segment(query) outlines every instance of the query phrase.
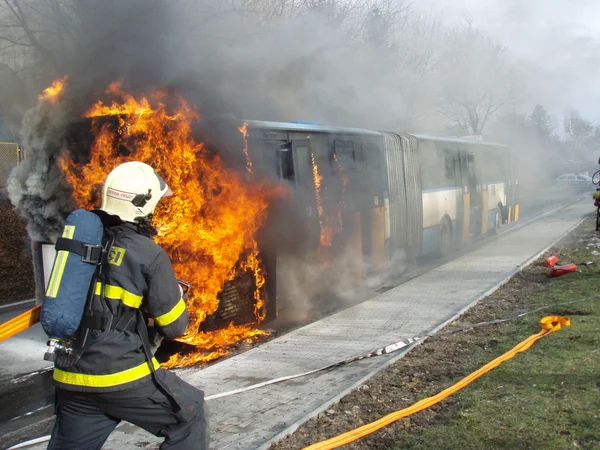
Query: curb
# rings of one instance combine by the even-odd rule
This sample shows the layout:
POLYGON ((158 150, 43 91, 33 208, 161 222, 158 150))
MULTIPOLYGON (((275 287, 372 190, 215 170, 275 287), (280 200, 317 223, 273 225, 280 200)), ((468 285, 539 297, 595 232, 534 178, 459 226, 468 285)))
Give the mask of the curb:
POLYGON ((22 309, 24 310, 32 308, 36 306, 36 299, 27 299, 29 300, 18 301, 9 303, 5 305, 0 305, 0 314, 22 309))

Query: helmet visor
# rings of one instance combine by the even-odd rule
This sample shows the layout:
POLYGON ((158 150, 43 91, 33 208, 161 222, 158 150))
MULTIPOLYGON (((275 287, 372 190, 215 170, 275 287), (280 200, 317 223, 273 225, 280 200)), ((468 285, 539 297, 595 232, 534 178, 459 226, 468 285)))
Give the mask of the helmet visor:
POLYGON ((163 192, 162 197, 167 197, 173 195, 173 191, 170 189, 166 183, 159 174, 156 171, 154 172, 159 181, 160 191, 163 192))

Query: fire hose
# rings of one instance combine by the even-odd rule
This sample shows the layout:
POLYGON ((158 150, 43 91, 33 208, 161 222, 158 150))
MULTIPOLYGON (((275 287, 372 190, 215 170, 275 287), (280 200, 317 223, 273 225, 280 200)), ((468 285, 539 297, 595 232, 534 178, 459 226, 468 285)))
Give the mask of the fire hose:
POLYGON ((4 323, 0 325, 0 342, 34 325, 39 322, 40 318, 41 304, 31 309, 4 323))
POLYGON ((412 415, 440 402, 456 392, 462 389, 483 375, 494 369, 504 362, 529 349, 536 341, 545 336, 561 329, 562 326, 570 326, 570 320, 564 317, 556 316, 545 316, 541 321, 542 330, 538 333, 530 336, 507 352, 482 367, 448 388, 435 395, 419 401, 411 406, 387 415, 378 420, 342 434, 330 439, 316 443, 304 448, 304 450, 330 450, 352 442, 368 435, 402 418, 412 415))
MULTIPOLYGON (((404 341, 400 341, 367 353, 342 360, 317 369, 301 373, 277 378, 238 389, 224 392, 205 397, 207 401, 225 397, 245 392, 278 383, 302 377, 344 365, 364 359, 376 356, 380 356, 391 353, 414 344, 424 338, 452 334, 472 329, 486 325, 500 324, 519 319, 525 316, 545 309, 588 301, 588 300, 600 298, 600 294, 566 302, 556 303, 528 310, 524 312, 511 316, 507 318, 481 322, 456 329, 432 334, 427 334, 422 337, 418 337, 410 338, 404 341)), ((36 444, 46 442, 50 440, 50 436, 48 435, 18 444, 6 450, 15 450, 28 447, 36 444)), ((480 371, 512 352, 523 344, 523 342, 505 354, 483 367, 480 371)), ((515 352, 509 359, 518 353, 527 350, 540 337, 537 337, 528 347, 515 352)), ((470 379, 470 382, 459 388, 461 389, 468 384, 486 372, 483 372, 477 377, 470 379)), ((543 334, 544 335, 560 330, 560 324, 557 329, 549 331, 543 334)), ((422 403, 438 396, 435 396, 421 401, 422 403)), ((537 335, 530 336, 530 339, 544 332, 544 329, 537 335)), ((472 376, 471 374, 453 387, 472 376)), ((443 391, 439 395, 451 389, 452 387, 443 391)), ((419 411, 428 407, 432 405, 422 407, 419 411)), ((388 415, 379 420, 383 420, 391 415, 388 415)), ((487 369, 488 372, 497 366, 487 369)), ((406 411, 409 407, 398 412, 406 411)), ((418 403, 409 408, 412 408, 420 403, 418 403)), ((570 320, 568 325, 565 323, 566 326, 570 326, 570 320)), ((399 417, 392 421, 397 420, 402 417, 399 417)), ((415 414, 413 412, 406 415, 415 414)), ((445 398, 452 393, 449 393, 445 398)), ((570 319, 563 319, 567 321, 570 319)))
MULTIPOLYGON (((7 339, 36 324, 40 321, 41 304, 33 308, 28 310, 14 318, 0 325, 0 342, 7 339)), ((187 294, 190 287, 190 283, 178 279, 177 282, 179 286, 181 294, 184 299, 187 299, 187 294)))

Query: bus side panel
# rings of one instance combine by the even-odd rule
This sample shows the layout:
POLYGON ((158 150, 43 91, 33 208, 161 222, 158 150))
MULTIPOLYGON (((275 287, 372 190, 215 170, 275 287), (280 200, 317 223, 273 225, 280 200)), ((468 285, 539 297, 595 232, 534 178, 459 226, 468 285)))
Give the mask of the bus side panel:
POLYGON ((404 159, 402 153, 401 140, 399 136, 390 134, 384 135, 384 143, 387 171, 388 175, 389 203, 391 253, 395 254, 401 249, 408 249, 408 218, 405 185, 405 178, 404 159))
POLYGON ((411 212, 408 216, 408 254, 411 259, 419 256, 422 250, 423 236, 423 205, 420 163, 418 153, 418 147, 416 138, 409 136, 402 136, 402 144, 404 160, 407 210, 411 212))

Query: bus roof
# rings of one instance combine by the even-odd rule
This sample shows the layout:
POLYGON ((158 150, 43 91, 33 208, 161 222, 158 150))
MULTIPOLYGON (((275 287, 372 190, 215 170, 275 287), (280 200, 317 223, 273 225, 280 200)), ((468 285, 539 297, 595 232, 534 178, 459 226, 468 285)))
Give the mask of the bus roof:
MULTIPOLYGON (((317 123, 309 122, 280 122, 252 120, 245 121, 251 128, 278 130, 278 131, 307 132, 334 133, 359 134, 373 136, 382 136, 381 132, 361 128, 321 125, 317 123)), ((393 133, 401 135, 404 134, 415 137, 416 139, 437 142, 443 142, 470 145, 484 146, 500 148, 508 148, 503 144, 456 137, 444 137, 426 134, 406 133, 393 133)))
POLYGON ((245 121, 250 127, 264 129, 269 129, 283 131, 313 132, 328 133, 338 133, 359 134, 375 136, 381 136, 381 133, 366 129, 358 128, 320 125, 313 123, 276 122, 265 121, 248 120, 245 121))
POLYGON ((475 145, 492 147, 503 148, 508 148, 506 145, 492 142, 482 141, 474 139, 470 139, 454 137, 443 137, 425 134, 420 134, 408 133, 409 135, 414 137, 420 140, 426 140, 436 142, 441 142, 470 145, 475 145))

